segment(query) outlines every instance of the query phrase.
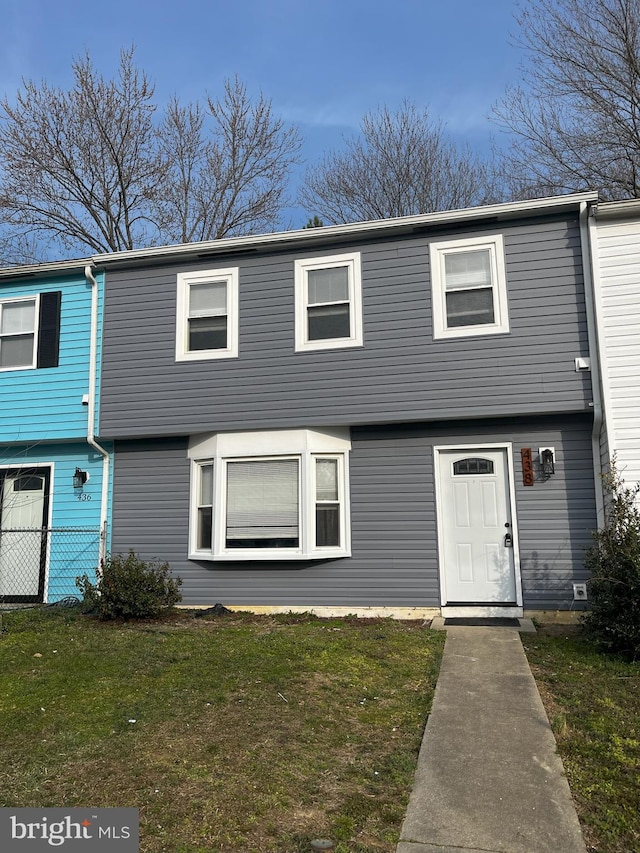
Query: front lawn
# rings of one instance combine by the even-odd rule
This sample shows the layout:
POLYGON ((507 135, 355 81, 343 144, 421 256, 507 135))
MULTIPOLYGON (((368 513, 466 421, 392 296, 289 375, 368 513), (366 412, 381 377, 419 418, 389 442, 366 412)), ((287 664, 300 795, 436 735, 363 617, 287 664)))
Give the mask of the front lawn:
POLYGON ((640 849, 640 663, 628 663, 600 652, 574 629, 544 629, 537 635, 522 635, 527 655, 554 731, 589 849, 598 853, 637 853, 640 849))
POLYGON ((0 806, 35 806, 94 807, 127 806, 140 808, 141 853, 221 853, 262 851, 303 853, 313 838, 326 837, 338 840, 337 853, 394 852, 409 794, 418 751, 435 684, 445 634, 413 624, 388 620, 320 619, 308 616, 260 617, 245 615, 199 618, 187 611, 160 623, 102 624, 71 610, 54 608, 5 612, 0 640, 0 737, 4 747, 0 769, 0 806))

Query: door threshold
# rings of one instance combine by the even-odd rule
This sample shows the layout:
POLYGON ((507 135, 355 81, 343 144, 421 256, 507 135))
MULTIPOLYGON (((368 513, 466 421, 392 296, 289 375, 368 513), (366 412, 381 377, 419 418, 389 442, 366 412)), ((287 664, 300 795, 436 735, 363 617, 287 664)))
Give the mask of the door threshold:
POLYGON ((441 616, 444 618, 480 618, 484 619, 499 618, 519 618, 523 617, 523 607, 514 605, 500 606, 483 605, 469 606, 454 605, 454 606, 441 606, 441 616))
POLYGON ((510 627, 519 628, 521 619, 513 617, 491 617, 487 618, 479 617, 448 617, 443 620, 445 627, 510 627))

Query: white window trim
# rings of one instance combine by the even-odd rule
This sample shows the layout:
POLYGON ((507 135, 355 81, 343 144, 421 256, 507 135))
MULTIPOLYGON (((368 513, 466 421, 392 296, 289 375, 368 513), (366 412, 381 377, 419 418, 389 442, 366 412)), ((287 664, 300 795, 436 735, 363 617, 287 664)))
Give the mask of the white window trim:
POLYGON ((317 506, 338 504, 340 512, 339 522, 340 528, 340 536, 341 542, 345 535, 344 523, 345 519, 345 483, 348 478, 343 461, 343 455, 332 453, 313 453, 311 462, 310 510, 313 516, 312 523, 312 541, 314 545, 314 550, 320 555, 325 555, 340 546, 318 546, 316 542, 317 531, 316 525, 317 506), (337 460, 337 501, 319 501, 317 497, 317 482, 316 477, 317 467, 316 460, 337 460))
POLYGON ((32 364, 26 365, 0 367, 0 372, 14 372, 20 370, 36 369, 38 358, 38 343, 40 310, 40 297, 38 293, 34 295, 15 297, 7 297, 0 300, 0 305, 19 302, 35 302, 34 313, 34 329, 33 333, 34 337, 32 356, 32 364))
POLYGON ((229 268, 183 273, 177 273, 176 329, 176 361, 196 361, 238 357, 239 321, 239 268, 229 268), (214 281, 225 281, 227 286, 227 348, 203 350, 189 352, 188 345, 189 290, 191 285, 207 283, 214 281))
POLYGON ((346 254, 295 260, 295 351, 309 351, 363 346, 362 291, 361 257, 359 252, 346 254), (348 338, 333 338, 309 341, 307 336, 308 280, 309 270, 325 269, 347 265, 348 270, 350 321, 350 334, 348 338))
POLYGON ((487 236, 439 242, 430 244, 430 260, 433 312, 433 339, 443 339, 509 333, 508 307, 503 238, 501 234, 487 236), (447 254, 470 251, 484 249, 490 251, 494 315, 494 323, 447 328, 444 259, 447 254))
POLYGON ((189 547, 189 559, 203 561, 236 562, 251 562, 286 561, 342 558, 351 556, 349 473, 349 453, 351 445, 348 430, 340 429, 328 431, 302 430, 208 435, 191 438, 188 455, 191 461, 189 547), (268 549, 226 549, 225 544, 226 514, 226 467, 229 461, 280 459, 299 459, 299 544, 297 548, 268 549), (334 458, 338 460, 338 473, 341 541, 339 546, 315 546, 316 510, 315 462, 318 458, 334 458), (213 524, 212 546, 211 550, 197 549, 197 530, 200 466, 213 464, 213 524))

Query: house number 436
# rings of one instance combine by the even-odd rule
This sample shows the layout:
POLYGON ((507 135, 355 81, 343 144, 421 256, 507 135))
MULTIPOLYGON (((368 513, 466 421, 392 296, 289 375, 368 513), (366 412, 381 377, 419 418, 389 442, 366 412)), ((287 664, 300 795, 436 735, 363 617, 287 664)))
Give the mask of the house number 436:
POLYGON ((79 501, 90 501, 92 498, 91 494, 87 494, 87 493, 82 492, 76 496, 79 501))

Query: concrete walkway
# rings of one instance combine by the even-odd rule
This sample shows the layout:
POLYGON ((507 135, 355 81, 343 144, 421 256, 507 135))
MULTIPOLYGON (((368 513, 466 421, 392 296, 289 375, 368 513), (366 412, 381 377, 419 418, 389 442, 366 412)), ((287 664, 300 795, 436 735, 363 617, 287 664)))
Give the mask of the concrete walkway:
POLYGON ((517 628, 449 627, 433 705, 423 739, 413 789, 396 853, 555 853, 587 853, 554 737, 524 653, 517 628))

